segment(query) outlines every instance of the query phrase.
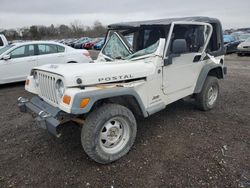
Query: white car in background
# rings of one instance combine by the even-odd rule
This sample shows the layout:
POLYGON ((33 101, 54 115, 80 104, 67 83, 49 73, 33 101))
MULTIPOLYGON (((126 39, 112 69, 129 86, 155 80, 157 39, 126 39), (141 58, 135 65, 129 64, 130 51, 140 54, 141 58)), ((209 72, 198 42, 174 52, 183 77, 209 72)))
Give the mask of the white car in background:
POLYGON ((237 54, 240 56, 247 54, 250 54, 250 36, 248 39, 238 45, 237 50, 237 54))
POLYGON ((35 41, 31 42, 28 42, 12 44, 4 47, 0 49, 0 84, 10 83, 13 82, 24 81, 30 73, 31 69, 35 67, 47 64, 55 64, 78 63, 88 63, 92 61, 89 52, 86 50, 77 50, 65 45, 58 43, 54 42, 42 41, 35 41))

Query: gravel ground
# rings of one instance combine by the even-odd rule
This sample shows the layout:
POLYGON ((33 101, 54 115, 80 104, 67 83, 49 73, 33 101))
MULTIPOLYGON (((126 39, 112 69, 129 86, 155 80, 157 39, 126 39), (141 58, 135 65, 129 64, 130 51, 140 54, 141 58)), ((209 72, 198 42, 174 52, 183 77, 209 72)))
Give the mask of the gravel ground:
POLYGON ((144 120, 138 121, 138 134, 134 146, 128 155, 116 162, 109 165, 100 165, 90 160, 84 152, 80 142, 80 132, 78 127, 69 127, 66 135, 59 139, 55 138, 36 126, 33 118, 29 115, 20 113, 16 105, 16 99, 20 96, 32 97, 23 88, 23 83, 0 86, 0 93, 0 183, 0 187, 115 187, 224 187, 250 187, 250 68, 250 57, 238 57, 234 55, 226 56, 226 63, 228 67, 228 74, 225 80, 221 81, 221 93, 217 108, 208 112, 202 112, 197 110, 192 102, 180 101, 170 105, 164 110, 144 120))

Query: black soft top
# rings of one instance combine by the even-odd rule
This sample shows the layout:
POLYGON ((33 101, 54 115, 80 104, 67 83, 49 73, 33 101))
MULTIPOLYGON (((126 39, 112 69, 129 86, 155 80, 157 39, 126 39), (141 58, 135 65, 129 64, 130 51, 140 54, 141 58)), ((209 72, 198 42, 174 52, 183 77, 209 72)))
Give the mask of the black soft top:
POLYGON ((114 24, 109 25, 108 28, 111 29, 115 29, 132 28, 144 26, 151 26, 155 25, 156 26, 169 25, 173 22, 182 22, 180 21, 187 22, 200 22, 211 23, 220 24, 220 22, 219 20, 215 18, 205 17, 184 17, 180 18, 173 18, 154 20, 143 21, 129 22, 125 22, 114 24))

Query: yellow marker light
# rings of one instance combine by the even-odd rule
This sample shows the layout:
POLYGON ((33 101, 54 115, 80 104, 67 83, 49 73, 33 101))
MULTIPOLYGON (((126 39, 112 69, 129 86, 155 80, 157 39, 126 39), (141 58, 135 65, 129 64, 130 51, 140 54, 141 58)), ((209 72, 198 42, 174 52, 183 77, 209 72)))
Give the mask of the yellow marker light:
POLYGON ((28 79, 25 81, 25 85, 27 85, 28 86, 30 81, 28 79))
POLYGON ((83 108, 87 106, 89 102, 90 99, 89 98, 84 98, 81 102, 80 104, 80 108, 83 108))
POLYGON ((71 101, 71 97, 67 95, 64 95, 63 100, 64 103, 69 105, 71 101))

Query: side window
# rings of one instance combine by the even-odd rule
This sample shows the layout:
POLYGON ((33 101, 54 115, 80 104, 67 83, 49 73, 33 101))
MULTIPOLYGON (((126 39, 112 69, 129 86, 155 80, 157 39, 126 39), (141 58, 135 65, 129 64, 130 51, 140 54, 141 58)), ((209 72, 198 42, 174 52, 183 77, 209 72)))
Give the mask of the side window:
POLYGON ((19 58, 23 57, 32 56, 35 54, 34 49, 34 45, 24 45, 26 46, 22 46, 17 48, 11 52, 10 53, 11 58, 19 58))
POLYGON ((50 44, 46 45, 47 54, 48 53, 50 54, 57 53, 57 46, 52 44, 50 44))
POLYGON ((210 40, 208 46, 208 52, 214 52, 218 51, 221 47, 222 46, 221 42, 221 38, 222 40, 220 33, 222 33, 217 31, 220 30, 219 26, 216 24, 212 24, 213 28, 213 32, 210 40))
POLYGON ((130 35, 125 36, 126 39, 131 46, 132 48, 134 46, 133 42, 134 38, 134 34, 130 34, 130 35))
POLYGON ((185 49, 185 53, 194 53, 201 52, 202 48, 203 49, 209 33, 209 28, 205 26, 201 25, 176 25, 174 28, 171 38, 171 45, 170 50, 172 53, 173 49, 173 45, 174 41, 179 40, 185 41, 186 45, 185 49))
POLYGON ((39 55, 43 55, 48 54, 58 53, 57 45, 51 44, 38 44, 39 55))
POLYGON ((4 45, 1 37, 0 38, 0 46, 3 46, 4 45))
POLYGON ((43 44, 39 44, 38 47, 39 55, 47 54, 46 53, 46 46, 43 44))
POLYGON ((65 52, 65 48, 62 46, 57 45, 57 49, 58 53, 61 53, 65 52))
POLYGON ((161 33, 159 29, 146 29, 145 31, 144 29, 143 44, 143 49, 148 47, 156 43, 161 37, 161 33))
POLYGON ((149 34, 151 30, 144 30, 144 38, 142 39, 144 39, 143 43, 143 47, 147 46, 146 45, 146 41, 147 42, 149 38, 149 34))
POLYGON ((28 45, 27 47, 26 45, 26 50, 28 50, 27 54, 30 56, 34 56, 35 54, 35 52, 34 45, 28 45))
POLYGON ((25 53, 25 46, 21 46, 23 47, 19 47, 14 50, 10 53, 10 56, 13 60, 15 58, 19 58, 27 56, 25 53))

